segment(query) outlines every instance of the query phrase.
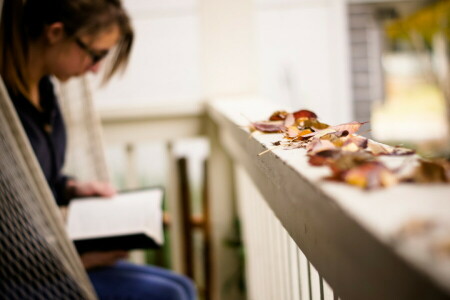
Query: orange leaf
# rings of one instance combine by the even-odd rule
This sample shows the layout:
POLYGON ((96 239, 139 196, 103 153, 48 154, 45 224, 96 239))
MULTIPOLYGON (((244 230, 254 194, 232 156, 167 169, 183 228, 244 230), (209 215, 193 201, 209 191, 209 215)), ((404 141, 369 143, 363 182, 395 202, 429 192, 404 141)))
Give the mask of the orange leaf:
POLYGON ((289 126, 288 128, 287 126, 285 133, 285 137, 292 139, 299 137, 300 131, 296 126, 289 126))
POLYGON ((343 180, 348 183, 362 188, 369 189, 392 186, 398 182, 398 181, 394 174, 385 166, 379 162, 367 162, 367 163, 351 169, 346 172, 343 177, 343 180))
POLYGON ((276 121, 285 120, 288 113, 286 111, 282 110, 283 111, 276 111, 269 117, 269 121, 276 121))

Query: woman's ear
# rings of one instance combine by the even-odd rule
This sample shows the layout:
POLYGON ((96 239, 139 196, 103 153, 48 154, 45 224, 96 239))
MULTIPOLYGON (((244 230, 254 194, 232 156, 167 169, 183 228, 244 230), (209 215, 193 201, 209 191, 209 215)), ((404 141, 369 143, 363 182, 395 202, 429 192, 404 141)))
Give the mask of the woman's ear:
POLYGON ((50 45, 52 45, 61 41, 64 37, 65 36, 64 27, 63 23, 59 22, 56 22, 46 26, 44 30, 47 41, 50 45))

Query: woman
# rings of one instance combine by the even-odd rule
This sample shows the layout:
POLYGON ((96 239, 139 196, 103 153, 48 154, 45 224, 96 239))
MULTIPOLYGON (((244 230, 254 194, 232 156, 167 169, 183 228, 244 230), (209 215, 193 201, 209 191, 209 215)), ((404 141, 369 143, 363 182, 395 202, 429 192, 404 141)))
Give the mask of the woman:
MULTIPOLYGON (((112 62, 107 70, 105 80, 109 79, 115 72, 125 67, 130 53, 133 38, 133 34, 128 17, 119 0, 5 0, 0 31, 0 71, 21 121, 45 176, 59 206, 66 206, 72 197, 95 196, 111 196, 116 192, 109 184, 97 182, 80 183, 61 174, 66 150, 66 135, 63 120, 49 76, 52 75, 62 81, 81 75, 89 71, 97 72, 102 60, 109 52, 113 52, 112 62)), ((127 253, 123 251, 85 253, 81 255, 82 262, 100 299, 196 299, 193 284, 186 278, 163 269, 149 266, 137 266, 120 260, 126 257, 127 253)))

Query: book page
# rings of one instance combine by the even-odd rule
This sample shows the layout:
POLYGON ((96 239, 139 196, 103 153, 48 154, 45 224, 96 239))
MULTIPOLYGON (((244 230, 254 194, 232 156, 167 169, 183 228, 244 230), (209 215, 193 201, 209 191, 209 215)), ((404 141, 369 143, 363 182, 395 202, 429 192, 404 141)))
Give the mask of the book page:
POLYGON ((162 189, 156 188, 155 189, 135 191, 119 194, 111 198, 104 198, 98 197, 74 199, 70 202, 67 223, 67 230, 70 238, 75 240, 123 235, 127 235, 135 233, 144 233, 151 237, 159 244, 163 244, 162 219, 162 203, 163 193, 162 189))

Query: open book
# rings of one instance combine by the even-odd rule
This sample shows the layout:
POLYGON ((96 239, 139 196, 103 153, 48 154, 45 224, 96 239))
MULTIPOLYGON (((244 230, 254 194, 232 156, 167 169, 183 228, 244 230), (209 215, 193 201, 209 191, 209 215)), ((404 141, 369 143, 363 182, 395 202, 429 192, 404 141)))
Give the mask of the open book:
POLYGON ((111 198, 102 198, 96 197, 75 199, 71 201, 68 210, 67 229, 69 237, 73 240, 78 251, 81 253, 88 251, 127 250, 134 249, 153 248, 162 245, 163 241, 162 214, 162 207, 163 191, 159 188, 153 188, 148 190, 142 190, 123 193, 117 195, 111 198))

